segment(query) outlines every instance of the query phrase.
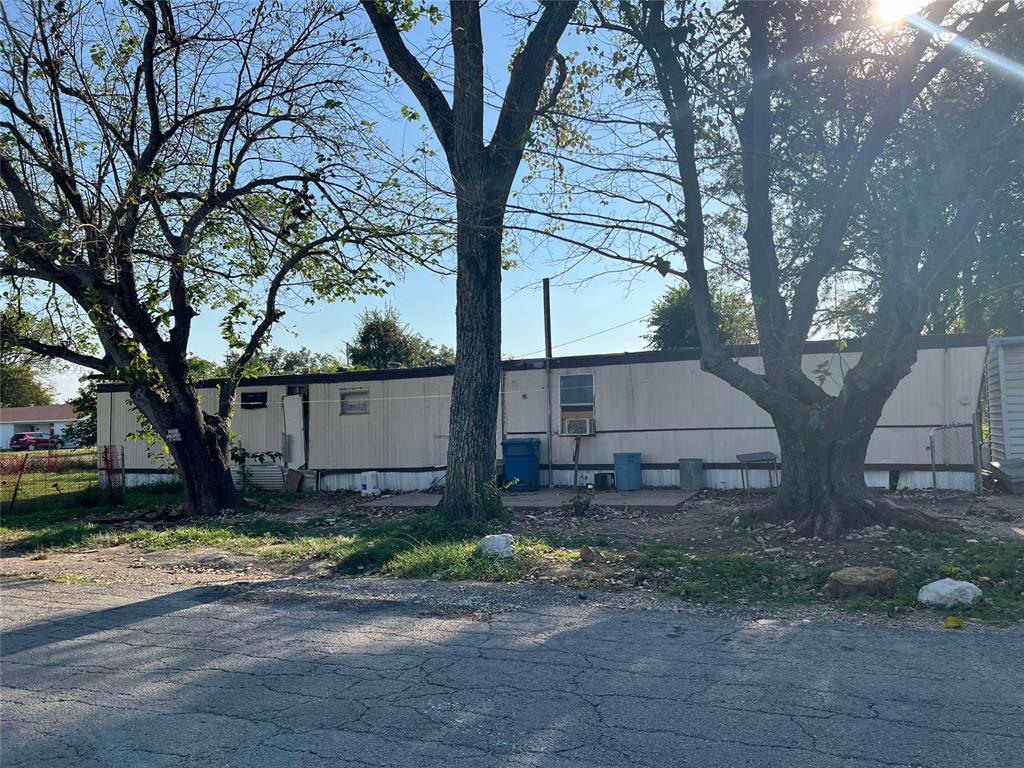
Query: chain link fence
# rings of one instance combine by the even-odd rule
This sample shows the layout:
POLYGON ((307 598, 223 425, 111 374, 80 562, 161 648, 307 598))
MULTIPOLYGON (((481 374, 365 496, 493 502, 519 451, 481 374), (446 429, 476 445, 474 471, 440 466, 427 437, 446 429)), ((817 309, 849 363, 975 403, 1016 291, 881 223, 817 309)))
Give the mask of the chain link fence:
POLYGON ((980 438, 976 424, 971 423, 966 424, 951 424, 933 428, 929 434, 929 450, 931 463, 932 487, 936 489, 953 490, 981 493, 982 486, 980 438))
POLYGON ((119 503, 122 499, 124 484, 123 446, 101 446, 94 449, 80 449, 0 453, 0 505, 6 514, 16 509, 62 506, 94 506, 119 503))

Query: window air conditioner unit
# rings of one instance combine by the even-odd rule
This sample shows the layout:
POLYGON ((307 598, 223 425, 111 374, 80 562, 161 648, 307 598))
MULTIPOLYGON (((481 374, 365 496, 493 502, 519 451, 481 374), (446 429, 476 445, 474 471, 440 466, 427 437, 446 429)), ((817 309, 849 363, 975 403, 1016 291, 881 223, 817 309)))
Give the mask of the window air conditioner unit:
POLYGON ((565 418, 563 421, 563 434, 573 436, 589 436, 595 434, 595 420, 592 418, 565 418))

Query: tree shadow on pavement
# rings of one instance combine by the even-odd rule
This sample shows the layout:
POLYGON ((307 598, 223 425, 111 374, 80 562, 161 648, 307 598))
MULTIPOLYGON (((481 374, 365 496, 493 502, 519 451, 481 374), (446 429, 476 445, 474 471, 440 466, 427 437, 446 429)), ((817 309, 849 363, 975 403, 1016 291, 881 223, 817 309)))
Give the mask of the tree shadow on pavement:
POLYGON ((970 756, 973 766, 1009 766, 1021 754, 1022 672, 1009 665, 1019 633, 961 634, 652 610, 625 610, 573 601, 572 592, 521 585, 474 586, 371 581, 312 583, 288 581, 224 590, 191 590, 87 614, 28 624, 8 633, 16 650, 5 664, 5 768, 18 765, 414 766, 418 768, 480 766, 777 766, 815 768, 948 764, 950 755, 970 756))

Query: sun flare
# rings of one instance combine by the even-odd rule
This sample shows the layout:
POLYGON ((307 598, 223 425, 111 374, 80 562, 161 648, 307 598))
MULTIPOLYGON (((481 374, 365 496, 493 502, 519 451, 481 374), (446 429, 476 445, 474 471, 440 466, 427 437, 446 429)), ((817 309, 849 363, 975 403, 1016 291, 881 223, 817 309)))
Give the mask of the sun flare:
POLYGON ((896 23, 920 10, 923 4, 922 0, 878 0, 875 12, 877 17, 885 23, 896 23))

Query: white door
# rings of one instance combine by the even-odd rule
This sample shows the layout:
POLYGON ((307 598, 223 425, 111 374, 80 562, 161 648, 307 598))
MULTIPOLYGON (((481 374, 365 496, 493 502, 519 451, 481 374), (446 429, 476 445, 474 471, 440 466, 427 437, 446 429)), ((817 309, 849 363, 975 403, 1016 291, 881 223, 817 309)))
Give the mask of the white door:
POLYGON ((305 450, 305 433, 303 419, 303 400, 301 395, 288 395, 283 398, 284 420, 284 451, 286 465, 293 468, 300 467, 306 463, 305 450))

